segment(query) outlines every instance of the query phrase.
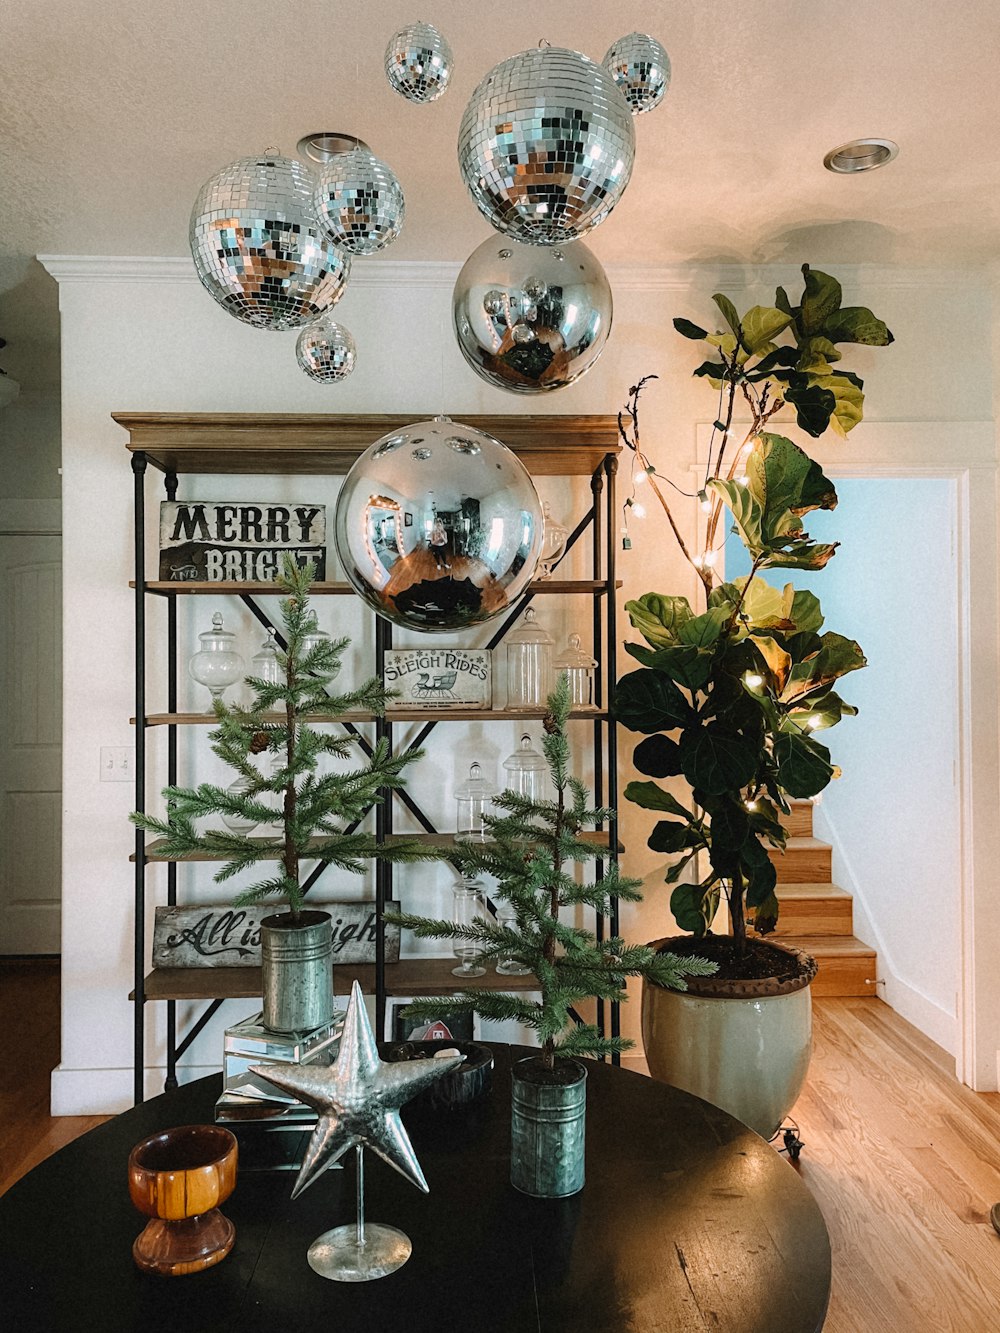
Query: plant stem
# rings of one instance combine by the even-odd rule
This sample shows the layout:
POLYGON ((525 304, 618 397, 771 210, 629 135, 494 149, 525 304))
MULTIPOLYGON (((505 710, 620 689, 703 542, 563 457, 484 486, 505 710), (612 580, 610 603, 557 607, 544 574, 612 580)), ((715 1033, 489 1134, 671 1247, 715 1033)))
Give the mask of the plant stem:
MULTIPOLYGON (((560 785, 557 789, 556 806, 556 816, 553 832, 553 883, 550 887, 550 916, 555 921, 558 917, 559 907, 559 883, 562 873, 562 858, 559 849, 563 833, 565 813, 565 791, 560 785)), ((542 1058, 544 1066, 548 1071, 554 1069, 555 1059, 555 1041, 553 1037, 546 1037, 542 1047, 542 1058)), ((556 943, 554 934, 550 934, 546 939, 543 948, 543 955, 549 966, 554 966, 556 958, 556 943)))
POLYGON ((747 937, 744 900, 745 890, 742 873, 737 865, 731 882, 729 898, 729 910, 732 934, 739 958, 743 958, 746 954, 748 941, 747 937))
MULTIPOLYGON (((287 680, 288 696, 286 700, 286 764, 289 770, 289 778, 284 791, 283 813, 284 835, 284 866, 286 877, 297 885, 299 881, 299 858, 292 831, 296 814, 297 794, 291 770, 294 760, 296 745, 296 719, 293 701, 296 683, 295 661, 291 659, 292 647, 289 643, 289 659, 287 667, 287 680)), ((301 909, 298 899, 290 896, 289 902, 292 918, 297 924, 301 917, 301 909)))

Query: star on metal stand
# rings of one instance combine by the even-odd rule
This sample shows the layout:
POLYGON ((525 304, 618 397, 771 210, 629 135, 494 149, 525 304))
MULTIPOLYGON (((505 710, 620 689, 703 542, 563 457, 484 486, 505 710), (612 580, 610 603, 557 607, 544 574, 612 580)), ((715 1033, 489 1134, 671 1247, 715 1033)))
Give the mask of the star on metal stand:
POLYGON ((365 1225, 363 1203, 363 1147, 368 1147, 425 1193, 429 1190, 398 1110, 431 1082, 461 1064, 463 1055, 397 1063, 381 1062, 359 984, 354 982, 337 1058, 333 1067, 252 1065, 253 1072, 315 1108, 319 1117, 292 1192, 293 1200, 354 1145, 357 1149, 358 1175, 358 1215, 356 1224, 333 1229, 318 1238, 309 1249, 309 1264, 325 1277, 360 1282, 385 1275, 406 1262, 412 1247, 407 1237, 394 1228, 378 1224, 365 1225))

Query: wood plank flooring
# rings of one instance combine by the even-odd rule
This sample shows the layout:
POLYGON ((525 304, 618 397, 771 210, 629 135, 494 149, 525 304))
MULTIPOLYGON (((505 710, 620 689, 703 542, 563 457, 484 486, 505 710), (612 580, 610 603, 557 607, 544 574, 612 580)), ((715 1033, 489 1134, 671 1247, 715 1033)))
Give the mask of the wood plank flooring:
MULTIPOLYGON (((815 1004, 815 1047, 808 1083, 793 1113, 806 1146, 797 1169, 820 1203, 830 1231, 834 1255, 833 1295, 824 1333, 987 1333, 1000 1328, 1000 1238, 989 1223, 989 1208, 1000 1199, 1000 1094, 976 1094, 958 1084, 943 1053, 880 1001, 871 999, 818 999, 815 1004)), ((58 1059, 58 966, 51 963, 0 963, 0 1028, 6 1040, 5 1084, 0 1090, 0 1193, 47 1155, 101 1121, 101 1117, 52 1119, 48 1114, 48 1073, 58 1059)))

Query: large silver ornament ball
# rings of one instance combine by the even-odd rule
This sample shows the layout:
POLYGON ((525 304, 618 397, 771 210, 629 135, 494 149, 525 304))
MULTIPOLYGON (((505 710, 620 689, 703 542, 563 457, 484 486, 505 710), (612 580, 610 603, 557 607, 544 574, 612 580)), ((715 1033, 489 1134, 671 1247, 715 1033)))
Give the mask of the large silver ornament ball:
POLYGON ((321 228, 334 245, 353 254, 370 255, 382 250, 394 241, 401 231, 405 210, 403 191, 394 173, 368 150, 359 149, 335 155, 321 172, 314 198, 315 209, 321 228))
POLYGON ((524 52, 497 65, 476 88, 467 106, 459 129, 458 156, 461 175, 481 212, 493 227, 519 241, 538 245, 564 244, 581 237, 607 218, 628 184, 635 156, 635 134, 629 107, 607 70, 584 55, 564 48, 547 47, 524 52))
POLYGON ((665 48, 651 35, 634 32, 618 39, 609 49, 602 62, 626 99, 634 117, 652 110, 662 101, 670 83, 671 63, 665 48))
POLYGON ((581 241, 551 248, 527 245, 494 235, 473 252, 458 276, 453 296, 453 319, 458 344, 469 366, 488 383, 512 392, 532 394, 554 391, 570 384, 594 365, 604 347, 611 327, 613 305, 610 285, 599 261, 581 241))
POLYGON ((347 329, 335 322, 327 315, 301 331, 296 342, 296 354, 299 367, 312 379, 321 384, 337 383, 348 377, 356 366, 356 346, 353 337, 347 329))
MULTIPOLYGON (((544 533, 541 507, 530 476, 515 454, 497 439, 445 416, 408 425, 378 440, 361 455, 346 477, 336 507, 335 538, 340 561, 352 586, 376 612, 399 625, 427 632, 453 631, 506 612, 533 577, 544 533)), ((445 690, 448 686, 443 678, 429 688, 445 690)))
POLYGON ((420 104, 434 101, 446 91, 453 72, 453 55, 449 43, 435 27, 425 22, 409 24, 390 39, 385 52, 385 72, 391 87, 409 101, 420 104))
POLYGON ((312 173, 295 159, 266 155, 241 159, 222 170, 202 186, 193 209, 189 237, 194 264, 201 283, 213 298, 237 319, 260 329, 285 330, 308 324, 341 299, 350 271, 350 258, 335 248, 320 230, 313 203, 316 182, 312 173))

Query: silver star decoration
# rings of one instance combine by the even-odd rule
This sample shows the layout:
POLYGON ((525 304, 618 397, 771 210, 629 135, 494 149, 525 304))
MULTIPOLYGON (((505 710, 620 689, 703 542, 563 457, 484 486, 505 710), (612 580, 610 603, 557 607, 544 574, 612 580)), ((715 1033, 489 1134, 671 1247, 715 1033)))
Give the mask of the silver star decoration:
POLYGON ((360 985, 354 981, 337 1059, 333 1066, 251 1066, 252 1071, 316 1109, 320 1115, 290 1197, 295 1198, 355 1144, 370 1148, 422 1191, 429 1190, 398 1110, 428 1085, 463 1062, 463 1055, 387 1064, 379 1059, 375 1038, 366 1011, 360 985))

